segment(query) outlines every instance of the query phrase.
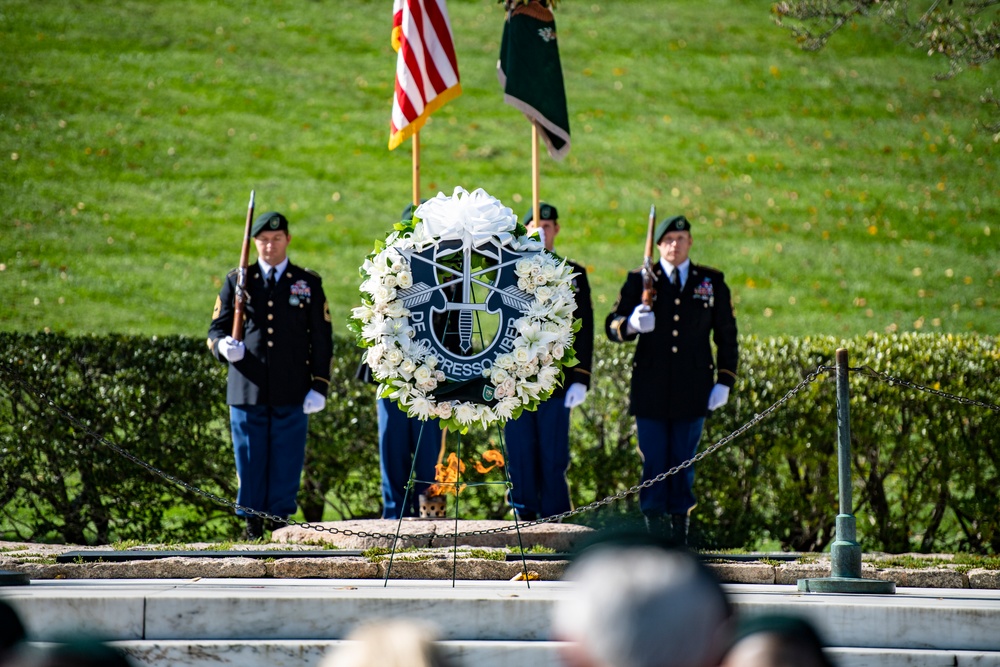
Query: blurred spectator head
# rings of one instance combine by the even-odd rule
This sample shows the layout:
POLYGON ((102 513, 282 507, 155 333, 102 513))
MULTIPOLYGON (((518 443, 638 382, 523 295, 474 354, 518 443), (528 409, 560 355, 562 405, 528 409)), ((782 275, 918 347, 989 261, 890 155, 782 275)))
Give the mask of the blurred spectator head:
POLYGON ((566 579, 575 584, 555 606, 552 638, 569 642, 565 649, 565 662, 577 667, 714 667, 730 643, 735 625, 732 609, 716 577, 689 552, 652 542, 648 537, 620 536, 588 548, 568 567, 566 579))

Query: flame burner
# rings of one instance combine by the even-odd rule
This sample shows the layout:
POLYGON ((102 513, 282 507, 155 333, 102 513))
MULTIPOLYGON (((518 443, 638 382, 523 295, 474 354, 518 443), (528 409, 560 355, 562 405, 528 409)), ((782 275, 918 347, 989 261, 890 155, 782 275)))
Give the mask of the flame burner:
POLYGON ((419 494, 419 518, 424 519, 434 519, 446 517, 447 504, 445 495, 434 495, 430 496, 423 494, 419 494))

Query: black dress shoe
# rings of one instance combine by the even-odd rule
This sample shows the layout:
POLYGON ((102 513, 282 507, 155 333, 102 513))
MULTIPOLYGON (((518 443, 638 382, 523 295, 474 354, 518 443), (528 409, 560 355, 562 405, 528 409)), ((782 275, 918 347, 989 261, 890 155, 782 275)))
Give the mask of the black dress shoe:
POLYGON ((257 541, 263 539, 264 534, 263 519, 257 516, 246 516, 246 524, 245 537, 247 541, 257 541))
POLYGON ((288 525, 288 517, 279 517, 279 520, 267 519, 266 524, 267 530, 272 532, 288 525))
POLYGON ((667 515, 660 514, 652 516, 644 516, 647 531, 656 538, 667 540, 672 540, 672 523, 667 515))
POLYGON ((688 514, 673 514, 671 518, 673 537, 676 542, 681 545, 686 546, 688 537, 690 518, 688 514))

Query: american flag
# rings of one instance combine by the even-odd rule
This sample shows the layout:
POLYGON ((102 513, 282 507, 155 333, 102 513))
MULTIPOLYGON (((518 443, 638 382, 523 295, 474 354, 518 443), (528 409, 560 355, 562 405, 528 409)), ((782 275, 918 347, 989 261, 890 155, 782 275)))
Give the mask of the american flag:
POLYGON ((390 128, 389 150, 394 149, 419 130, 433 112, 461 93, 457 62, 445 0, 394 0, 392 43, 397 53, 395 88, 390 128))

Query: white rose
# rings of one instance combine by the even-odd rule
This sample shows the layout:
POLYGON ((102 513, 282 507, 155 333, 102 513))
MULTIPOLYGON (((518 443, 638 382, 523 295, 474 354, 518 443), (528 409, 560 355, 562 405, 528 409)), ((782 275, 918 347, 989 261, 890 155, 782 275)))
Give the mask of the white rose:
POLYGON ((490 379, 494 384, 499 385, 509 378, 509 374, 505 370, 501 368, 493 368, 490 374, 490 379))
POLYGON ((397 286, 402 289, 407 289, 412 287, 413 283, 412 274, 408 271, 404 271, 399 273, 396 277, 397 281, 397 286))
POLYGON ((536 299, 543 302, 548 301, 552 297, 553 293, 552 288, 547 285, 539 285, 535 290, 535 295, 536 299))
POLYGON ((532 357, 532 356, 528 348, 524 346, 518 346, 513 351, 513 357, 517 364, 526 364, 532 357))
POLYGON ((417 383, 427 383, 433 379, 433 372, 427 365, 422 365, 414 371, 413 376, 417 383))
POLYGON ((402 300, 397 299, 387 304, 385 308, 385 313, 388 317, 395 318, 402 318, 409 315, 409 311, 404 306, 402 300))
POLYGON ((398 367, 403 361, 403 355, 401 351, 394 348, 389 348, 385 354, 385 362, 392 367, 398 367))
POLYGON ((563 345, 559 344, 553 345, 551 356, 558 360, 562 359, 565 353, 565 349, 563 345))
POLYGON ((450 402, 445 401, 438 404, 435 412, 437 416, 442 419, 449 419, 452 415, 452 406, 450 402))
POLYGON ((393 287, 393 288, 397 286, 397 279, 395 275, 390 273, 384 276, 382 280, 382 284, 387 287, 393 287))

